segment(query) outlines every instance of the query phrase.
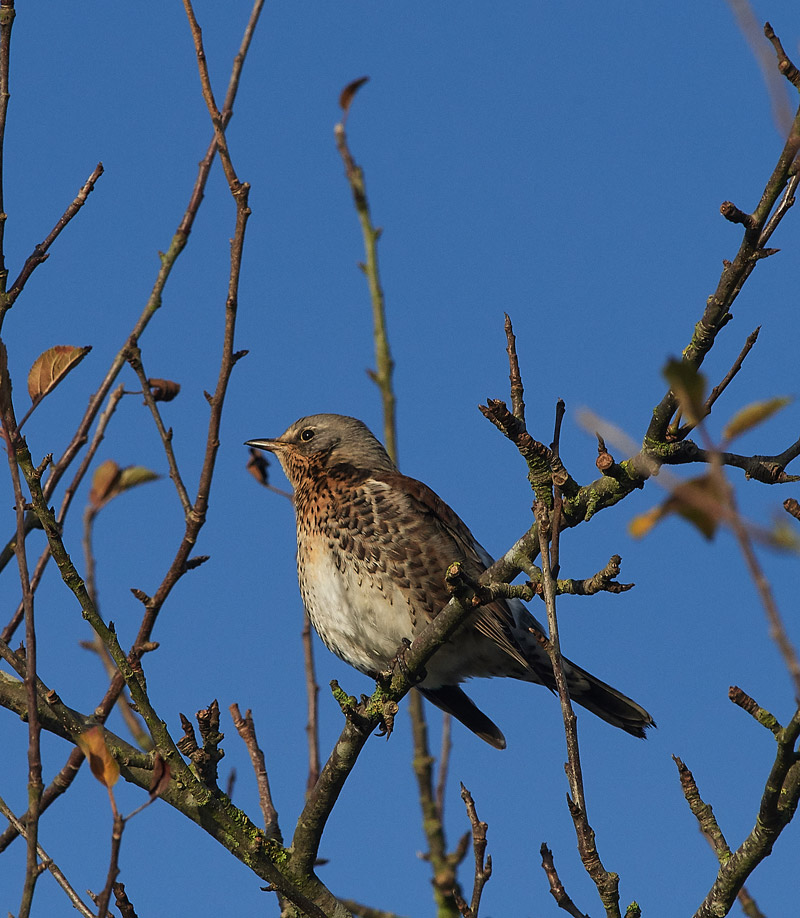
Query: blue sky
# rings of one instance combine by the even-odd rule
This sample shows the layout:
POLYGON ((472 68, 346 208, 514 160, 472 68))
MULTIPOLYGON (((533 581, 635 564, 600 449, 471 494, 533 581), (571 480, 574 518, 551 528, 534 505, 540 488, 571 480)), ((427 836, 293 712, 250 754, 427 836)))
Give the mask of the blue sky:
MULTIPOLYGON (((365 169, 375 222, 384 228, 380 251, 396 377, 401 468, 436 489, 496 555, 530 526, 530 493, 521 459, 475 408, 488 397, 508 398, 503 311, 515 321, 531 433, 549 441, 556 398, 568 403, 561 455, 579 482, 594 478, 596 447, 575 418, 586 407, 640 438, 664 387, 660 367, 683 348, 741 233, 718 215, 722 200, 753 209, 781 148, 761 73, 726 4, 350 3, 268 3, 250 53, 228 138, 239 176, 253 185, 236 345, 251 351, 233 372, 208 522, 197 548, 212 560, 182 581, 158 620, 159 651, 146 660, 150 697, 171 728, 213 699, 253 708, 285 834, 289 834, 303 801, 305 703, 292 511, 287 501, 258 487, 245 470, 245 439, 276 435, 301 415, 325 411, 353 414, 380 430, 380 400, 365 371, 374 361, 361 238, 333 137, 340 88, 367 73, 347 126, 353 153, 365 169)), ((6 139, 6 247, 12 273, 48 231, 100 159, 107 172, 30 282, 3 327, 19 404, 25 407, 24 378, 36 354, 55 344, 93 344, 92 354, 35 413, 25 432, 35 457, 60 450, 145 303, 211 135, 181 3, 84 3, 20 5, 13 35, 11 101, 6 139)), ((693 913, 715 876, 714 859, 683 800, 671 754, 684 758, 733 846, 751 829, 773 753, 771 736, 727 700, 728 685, 739 684, 781 720, 792 714, 792 690, 731 536, 708 543, 679 520, 667 520, 641 543, 630 539, 626 523, 664 496, 653 484, 564 538, 561 564, 566 576, 588 577, 619 552, 633 592, 560 602, 562 645, 570 657, 633 696, 650 710, 660 726, 644 744, 584 714, 579 720, 589 812, 606 866, 620 873, 623 904, 635 899, 653 917, 693 913)), ((482 915, 542 916, 555 910, 538 860, 541 841, 550 844, 566 887, 581 909, 595 915, 600 908, 578 858, 566 803, 559 704, 542 689, 508 681, 474 684, 469 691, 506 733, 509 749, 499 754, 456 725, 446 817, 451 846, 468 827, 457 789, 463 780, 488 826, 494 874, 485 891, 482 915)), ((370 740, 329 824, 319 876, 336 892, 411 917, 433 910, 403 715, 391 740, 370 740)), ((208 416, 203 392, 216 382, 234 210, 217 165, 194 231, 141 346, 148 375, 178 379, 182 395, 163 409, 186 480, 195 485, 208 416)), ((231 912, 243 917, 277 913, 255 877, 184 819, 159 802, 129 823, 123 843, 121 876, 140 915, 231 912)), ((783 252, 758 267, 705 368, 713 383, 723 377, 753 327, 762 325, 760 341, 710 420, 712 436, 737 409, 755 399, 796 393, 798 216, 791 213, 772 241, 783 252)), ((96 525, 100 602, 125 641, 133 640, 140 609, 129 588, 155 590, 183 532, 181 506, 167 477, 109 505, 96 525)), ((74 708, 90 711, 105 689, 100 665, 77 645, 88 634, 77 607, 51 571, 38 599, 40 675, 74 708)), ((111 823, 104 790, 87 772, 43 822, 41 841, 79 889, 103 885, 111 823)), ((125 398, 98 456, 167 472, 160 443, 139 397, 125 398)), ((222 96, 250 3, 196 3, 217 96, 222 96)), ((766 915, 788 914, 787 872, 797 869, 797 827, 790 827, 748 887, 766 915)), ((24 810, 26 731, 1 711, 0 794, 24 810)), ((744 512, 765 525, 799 489, 761 487, 734 475, 744 512)), ((797 404, 740 442, 741 452, 778 453, 796 436, 797 404)), ((226 714, 224 773, 237 768, 235 802, 258 816, 247 756, 226 714)), ((764 555, 763 562, 796 642, 796 559, 764 555)), ((755 2, 758 20, 770 19, 790 54, 798 55, 799 23, 795 3, 755 2)), ((18 908, 23 847, 0 857, 0 908, 18 908)), ((371 685, 316 644, 319 682, 336 678, 355 695, 371 685)), ((34 915, 67 913, 64 896, 47 877, 37 889, 34 915)), ((322 750, 330 748, 341 726, 339 708, 322 688, 322 750)), ((70 751, 62 740, 45 741, 45 775, 51 777, 70 751)), ((78 563, 84 487, 65 537, 78 563)), ((12 568, 4 572, 9 609, 18 603, 12 568)), ((119 788, 122 809, 138 805, 141 791, 119 788)))

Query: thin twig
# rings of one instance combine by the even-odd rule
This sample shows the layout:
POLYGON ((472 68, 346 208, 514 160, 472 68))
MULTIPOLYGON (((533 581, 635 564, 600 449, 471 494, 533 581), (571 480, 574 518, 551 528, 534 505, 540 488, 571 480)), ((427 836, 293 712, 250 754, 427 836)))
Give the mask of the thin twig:
POLYGON ((434 899, 438 915, 457 915, 457 899, 461 892, 457 881, 456 868, 458 863, 448 852, 444 825, 439 808, 438 799, 433 790, 433 758, 429 750, 428 725, 422 697, 418 691, 411 691, 408 703, 412 729, 413 757, 412 761, 422 818, 422 825, 427 847, 424 858, 430 863, 434 899))
MULTIPOLYGON (((99 600, 95 575, 96 569, 95 556, 93 548, 93 533, 99 507, 88 502, 83 515, 83 533, 82 544, 85 562, 85 579, 87 591, 99 612, 99 600)), ((118 710, 135 740, 146 752, 153 748, 152 741, 146 729, 130 706, 124 689, 117 701, 118 710)), ((117 672, 117 668, 107 648, 96 632, 91 642, 82 643, 82 645, 95 652, 103 665, 109 678, 113 678, 117 672)))
POLYGON ((621 918, 619 903, 619 879, 618 874, 605 870, 596 847, 594 831, 588 821, 577 733, 577 718, 572 707, 561 655, 556 609, 554 580, 551 568, 547 534, 550 528, 547 510, 540 500, 536 502, 535 507, 538 526, 543 587, 548 619, 549 637, 546 648, 551 661, 562 710, 568 758, 566 769, 570 790, 567 801, 575 828, 581 860, 596 886, 608 918, 621 918))
POLYGON ((256 778, 259 796, 259 801, 264 819, 265 835, 282 843, 282 836, 279 825, 278 815, 272 800, 264 753, 258 744, 251 710, 248 709, 243 718, 237 703, 232 703, 229 709, 235 726, 245 744, 251 759, 256 778))
POLYGON ((442 718, 442 731, 438 773, 435 798, 436 806, 440 821, 444 822, 444 812, 445 794, 449 768, 450 756, 452 749, 452 716, 445 712, 442 718))
POLYGON ((516 339, 514 334, 511 319, 506 312, 504 326, 507 342, 507 351, 509 362, 510 393, 513 414, 524 424, 525 420, 525 414, 524 391, 516 349, 516 339))
POLYGON ((305 611, 303 617, 304 621, 301 637, 303 647, 307 702, 307 720, 306 729, 308 749, 308 773, 306 785, 306 790, 310 791, 317 781, 320 773, 319 712, 319 687, 316 677, 314 658, 313 639, 310 619, 305 611))
MULTIPOLYGON (((167 250, 160 255, 160 268, 146 304, 127 341, 114 358, 100 386, 92 397, 75 434, 62 455, 51 467, 44 489, 45 497, 49 499, 61 478, 87 439, 89 430, 101 406, 127 359, 128 346, 137 342, 162 303, 163 292, 175 263, 185 247, 204 196, 204 191, 216 151, 217 136, 216 131, 204 157, 199 164, 198 173, 187 207, 167 250)), ((220 118, 224 127, 231 119, 243 65, 265 0, 255 0, 238 53, 235 57, 224 106, 220 118)), ((184 562, 177 559, 167 574, 167 580, 176 581, 185 571, 184 562)), ((197 521, 187 528, 187 537, 195 539, 203 523, 197 521)), ((13 554, 8 545, 0 554, 0 570, 13 554)), ((26 536, 34 523, 29 519, 26 524, 26 536)), ((0 17, 5 4, 5 0, 0 0, 0 17)), ((116 682, 113 690, 119 691, 122 683, 116 682)), ((170 591, 175 582, 170 582, 166 592, 170 591)))
POLYGON ((775 67, 774 59, 764 40, 764 32, 749 0, 728 0, 740 30, 748 44, 759 66, 765 83, 771 106, 773 118, 778 131, 783 137, 788 132, 792 118, 792 112, 787 96, 785 84, 775 67))
POLYGON ((66 209, 46 238, 34 248, 33 252, 26 260, 19 274, 6 294, 0 300, 0 326, 6 313, 10 309, 21 292, 25 284, 35 269, 49 257, 48 253, 49 249, 57 237, 83 206, 103 172, 103 164, 99 162, 72 202, 66 209))
POLYGON ((235 196, 241 184, 234 169, 227 143, 222 115, 216 104, 208 70, 207 62, 202 39, 202 31, 197 20, 190 0, 184 0, 184 6, 190 26, 195 47, 203 95, 207 105, 215 133, 216 147, 231 191, 235 196))
POLYGON ((384 431, 384 445, 389 455, 397 465, 398 459, 395 410, 395 396, 392 384, 394 365, 389 346, 386 324, 385 302, 379 274, 378 255, 378 241, 382 232, 372 222, 363 169, 357 165, 350 151, 345 130, 345 118, 334 129, 336 145, 345 167, 345 174, 350 185, 364 240, 366 260, 362 266, 368 282, 372 307, 376 353, 376 370, 370 374, 380 389, 383 407, 384 431))
POLYGON ((474 869, 473 892, 468 910, 462 912, 466 918, 478 918, 481 898, 485 885, 492 875, 492 862, 491 855, 485 855, 487 843, 486 837, 488 828, 487 823, 479 820, 474 802, 470 793, 462 782, 461 787, 461 796, 466 808, 472 831, 473 848, 475 865, 474 869))
POLYGON ((25 620, 25 666, 24 679, 27 701, 28 741, 28 816, 26 824, 27 855, 24 886, 19 912, 20 918, 28 918, 31 910, 36 882, 40 874, 37 851, 41 796, 43 791, 41 749, 41 729, 38 713, 37 684, 37 646, 34 613, 34 596, 31 588, 25 541, 25 506, 17 457, 20 440, 11 396, 12 386, 7 364, 6 346, 0 340, 0 406, 2 410, 2 424, 15 502, 16 526, 16 550, 25 620))
POLYGON ((98 918, 105 918, 109 915, 108 907, 113 888, 119 874, 119 857, 121 845, 122 834, 124 830, 126 821, 116 809, 112 788, 109 785, 108 789, 113 811, 113 818, 109 866, 105 885, 97 901, 98 918))
MULTIPOLYGON (((67 512, 78 487, 90 465, 103 438, 108 425, 124 392, 124 388, 120 386, 109 395, 108 404, 101 414, 91 443, 78 470, 65 491, 57 517, 58 525, 63 525, 67 512)), ((49 546, 45 546, 38 560, 31 577, 31 590, 35 592, 41 580, 50 557, 49 546)), ((9 644, 24 614, 23 604, 21 603, 0 636, 0 640, 9 644)))
POLYGON ((4 195, 4 143, 8 106, 10 98, 10 82, 9 84, 11 34, 15 16, 14 0, 1 0, 0 5, 0 293, 5 294, 7 286, 8 270, 5 264, 4 231, 6 219, 4 195))
POLYGON ((750 575, 759 595, 769 626, 769 635, 778 648, 794 684, 796 697, 800 700, 800 662, 797 651, 789 637, 773 594, 772 588, 755 553, 752 538, 738 512, 733 490, 727 486, 726 490, 730 515, 730 525, 735 535, 750 575))
MULTIPOLYGON (((37 844, 37 853, 42 865, 50 872, 58 884, 64 891, 75 909, 86 918, 97 918, 86 904, 80 898, 56 863, 47 854, 41 846, 37 844)), ((5 817, 18 835, 26 836, 26 824, 17 818, 4 800, 0 796, 0 811, 5 817)))
POLYGON ((554 863, 553 855, 546 843, 542 843, 540 850, 542 861, 542 867, 547 877, 551 894, 560 908, 566 911, 575 918, 590 918, 586 914, 580 911, 566 891, 561 881, 554 863))
MULTIPOLYGON (((748 336, 742 349, 726 375, 720 383, 713 388, 704 405, 701 419, 709 416, 714 404, 740 370, 745 359, 756 342, 760 331, 760 325, 748 336)), ((683 440, 697 425, 688 423, 682 425, 672 436, 677 440, 683 440)))
POLYGON ((177 462, 172 444, 172 429, 167 430, 164 424, 150 386, 148 378, 143 367, 140 348, 136 346, 129 349, 128 361, 136 374, 142 386, 142 393, 145 403, 150 411, 161 439, 167 458, 170 476, 176 488, 184 513, 187 518, 191 511, 191 502, 178 468, 177 462))

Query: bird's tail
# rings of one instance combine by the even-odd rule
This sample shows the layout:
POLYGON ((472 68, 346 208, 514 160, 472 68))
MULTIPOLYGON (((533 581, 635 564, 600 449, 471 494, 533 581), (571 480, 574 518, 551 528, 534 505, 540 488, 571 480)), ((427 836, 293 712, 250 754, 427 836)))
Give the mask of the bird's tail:
POLYGON ((565 670, 571 699, 598 716, 606 722, 640 738, 646 738, 645 729, 656 726, 650 714, 637 703, 622 693, 568 660, 564 658, 565 670))

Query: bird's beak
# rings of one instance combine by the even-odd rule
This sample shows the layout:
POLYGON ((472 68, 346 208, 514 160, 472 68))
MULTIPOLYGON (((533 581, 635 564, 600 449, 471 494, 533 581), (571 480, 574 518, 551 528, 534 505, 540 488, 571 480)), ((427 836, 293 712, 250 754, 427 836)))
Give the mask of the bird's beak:
POLYGON ((244 445, 272 452, 278 452, 287 445, 280 439, 270 439, 255 439, 244 442, 244 445))

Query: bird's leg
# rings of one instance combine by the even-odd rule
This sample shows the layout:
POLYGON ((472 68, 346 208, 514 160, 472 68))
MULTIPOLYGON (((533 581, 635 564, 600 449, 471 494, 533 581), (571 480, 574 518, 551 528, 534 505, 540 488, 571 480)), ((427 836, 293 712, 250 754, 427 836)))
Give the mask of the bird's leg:
POLYGON ((387 672, 381 674, 382 679, 384 679, 389 683, 396 670, 399 670, 405 678, 409 680, 414 686, 425 680, 427 674, 424 668, 419 674, 411 675, 405 661, 406 654, 411 645, 411 641, 407 638, 403 638, 399 647, 394 657, 391 661, 387 672))

